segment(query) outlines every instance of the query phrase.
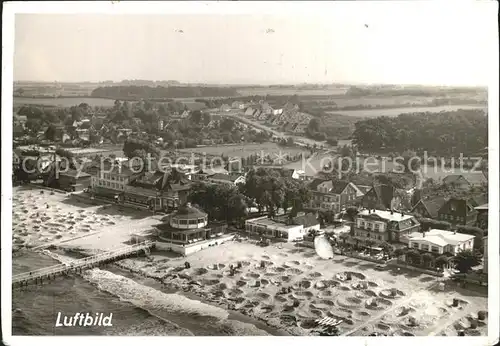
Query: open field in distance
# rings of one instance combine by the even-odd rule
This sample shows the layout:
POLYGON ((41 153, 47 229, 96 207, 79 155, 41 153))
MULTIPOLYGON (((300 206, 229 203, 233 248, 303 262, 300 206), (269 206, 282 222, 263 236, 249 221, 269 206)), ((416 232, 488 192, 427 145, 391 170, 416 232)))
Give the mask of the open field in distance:
POLYGON ((281 153, 284 155, 294 155, 303 152, 307 152, 304 149, 296 147, 284 147, 272 142, 266 142, 268 143, 257 144, 259 143, 251 144, 246 144, 210 146, 193 148, 182 150, 180 152, 200 154, 205 153, 211 155, 222 155, 232 157, 247 157, 251 155, 259 154, 263 151, 265 155, 269 154, 270 155, 281 153))
POLYGON ((384 116, 395 117, 401 114, 406 113, 411 113, 428 112, 437 113, 443 111, 453 111, 461 109, 483 109, 487 111, 487 105, 446 105, 448 106, 426 107, 409 107, 401 108, 379 109, 348 110, 330 111, 326 113, 333 114, 338 114, 350 116, 363 117, 375 117, 384 116))

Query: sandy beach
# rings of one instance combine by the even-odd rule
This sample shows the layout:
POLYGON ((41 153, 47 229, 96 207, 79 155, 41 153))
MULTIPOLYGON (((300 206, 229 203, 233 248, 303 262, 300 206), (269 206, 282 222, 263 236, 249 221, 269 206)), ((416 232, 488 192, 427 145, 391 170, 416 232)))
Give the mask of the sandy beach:
MULTIPOLYGON (((341 256, 328 260, 319 259, 314 249, 296 246, 290 242, 261 248, 252 243, 232 241, 185 257, 179 257, 167 252, 153 251, 150 257, 134 257, 115 263, 121 267, 157 279, 169 288, 195 295, 202 300, 225 310, 233 310, 265 322, 269 326, 294 335, 314 335, 318 332, 314 321, 323 317, 343 319, 339 327, 341 334, 360 336, 378 333, 389 335, 457 335, 458 330, 465 329, 471 335, 486 335, 487 318, 470 329, 471 324, 476 324, 478 313, 487 310, 487 297, 460 289, 448 283, 444 291, 437 290, 438 279, 433 276, 396 269, 376 271, 373 263, 341 256), (458 306, 452 306, 453 298, 458 299, 458 306), (184 268, 186 260, 192 266, 188 269, 184 268), (236 268, 232 276, 230 265, 236 268)), ((151 230, 152 226, 160 222, 161 216, 141 215, 130 210, 119 210, 115 205, 97 206, 74 201, 65 194, 27 188, 16 188, 13 201, 13 233, 14 247, 31 247, 56 241, 65 241, 56 245, 61 248, 83 250, 89 254, 122 246, 133 234, 151 230)), ((110 293, 117 291, 122 299, 132 299, 142 291, 148 304, 153 301, 153 308, 166 298, 162 292, 134 286, 134 281, 127 279, 129 291, 121 291, 122 278, 100 269, 88 270, 84 277, 110 293)), ((218 309, 216 315, 224 312, 218 309)))
MULTIPOLYGON (((339 327, 342 334, 363 336, 374 332, 392 335, 456 335, 458 330, 467 328, 479 311, 487 310, 487 298, 466 292, 457 292, 454 287, 448 287, 443 293, 437 289, 438 280, 432 276, 390 271, 377 272, 372 263, 339 256, 332 260, 322 260, 310 248, 296 248, 289 244, 264 248, 246 243, 230 242, 184 258, 171 258, 154 253, 151 259, 128 259, 121 261, 119 265, 162 280, 166 285, 194 293, 208 301, 264 321, 270 326, 282 329, 293 335, 314 335, 315 320, 324 317, 344 318, 344 322, 339 327), (234 276, 230 275, 229 265, 236 266, 241 263, 234 276), (453 298, 459 299, 458 307, 452 306, 453 298), (186 259, 191 265, 191 269, 184 269, 186 259), (290 288, 290 292, 281 293, 282 287, 290 288)), ((486 321, 481 322, 469 335, 486 335, 486 321)))
POLYGON ((140 231, 160 221, 149 217, 149 213, 145 214, 138 211, 122 210, 113 205, 94 205, 78 202, 68 194, 60 192, 53 192, 32 187, 15 187, 13 191, 12 227, 13 251, 26 247, 30 248, 51 243, 55 244, 83 236, 95 236, 92 241, 95 248, 100 242, 101 248, 112 247, 122 241, 129 240, 131 231, 140 231), (109 231, 112 235, 113 242, 102 242, 98 233, 105 233, 109 231), (116 235, 121 232, 127 234, 122 240, 116 235))

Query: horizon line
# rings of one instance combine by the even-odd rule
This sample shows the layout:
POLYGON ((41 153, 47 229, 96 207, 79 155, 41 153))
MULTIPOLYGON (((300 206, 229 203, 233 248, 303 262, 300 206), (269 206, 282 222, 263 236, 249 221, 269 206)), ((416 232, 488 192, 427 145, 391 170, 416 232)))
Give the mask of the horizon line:
POLYGON ((200 81, 196 82, 186 82, 175 80, 161 80, 141 79, 136 79, 109 80, 93 81, 70 81, 56 80, 52 81, 42 80, 14 80, 12 84, 19 83, 33 83, 56 84, 102 84, 111 83, 115 84, 122 83, 125 81, 140 81, 158 83, 172 82, 180 86, 193 85, 237 86, 235 87, 256 86, 261 87, 278 86, 276 85, 285 86, 315 85, 332 86, 336 85, 347 86, 392 86, 415 87, 443 87, 484 88, 488 89, 488 85, 478 84, 452 84, 444 83, 440 84, 432 83, 413 83, 365 82, 332 82, 328 83, 322 82, 306 82, 292 83, 294 82, 268 83, 251 82, 243 83, 219 82, 204 82, 200 81))

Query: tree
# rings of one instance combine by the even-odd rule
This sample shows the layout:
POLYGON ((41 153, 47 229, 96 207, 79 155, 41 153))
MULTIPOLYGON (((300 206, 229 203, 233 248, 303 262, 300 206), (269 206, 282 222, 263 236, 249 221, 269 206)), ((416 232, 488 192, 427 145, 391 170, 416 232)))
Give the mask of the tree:
POLYGON ((383 251, 384 255, 389 255, 392 250, 392 246, 388 243, 386 242, 382 242, 379 246, 382 250, 383 251))
POLYGON ((196 124, 199 124, 201 121, 203 116, 201 111, 200 110, 196 110, 191 113, 191 121, 196 124))
POLYGON ((220 126, 221 130, 226 131, 232 131, 235 125, 235 123, 233 119, 229 118, 225 118, 221 121, 220 126))
POLYGON ((430 253, 427 252, 422 255, 422 262, 424 266, 431 266, 434 261, 434 256, 430 253))
POLYGON ((210 123, 211 119, 211 117, 209 113, 203 113, 203 125, 206 126, 210 123))
POLYGON ((405 254, 405 251, 401 248, 396 248, 393 252, 393 257, 394 255, 397 259, 398 258, 405 254))
POLYGON ((447 256, 443 255, 441 255, 437 257, 435 261, 435 266, 438 268, 444 268, 444 266, 449 264, 449 260, 447 256))
POLYGON ((460 271, 460 273, 467 273, 473 267, 479 264, 480 263, 477 258, 475 254, 471 250, 467 249, 468 250, 462 250, 460 251, 454 256, 453 261, 455 264, 456 269, 460 271))
POLYGON ((66 158, 70 160, 74 157, 73 153, 67 150, 61 148, 57 148, 55 152, 55 153, 61 157, 62 157, 66 158))
POLYGON ((424 232, 428 231, 430 229, 437 229, 448 230, 451 228, 451 224, 449 222, 445 221, 439 221, 427 218, 422 218, 418 220, 421 226, 421 231, 424 232))
POLYGON ((148 153, 155 157, 159 157, 159 150, 152 143, 141 140, 133 139, 127 139, 124 144, 123 149, 125 156, 129 158, 138 157, 146 157, 148 153))
POLYGON ((330 137, 328 138, 327 139, 327 144, 331 145, 332 146, 337 146, 338 144, 338 140, 334 137, 330 137))
POLYGON ((349 233, 341 233, 339 236, 340 239, 342 239, 343 246, 344 245, 346 244, 346 241, 349 237, 350 236, 349 233))
POLYGON ((54 141, 55 139, 56 131, 56 127, 53 125, 49 125, 49 126, 45 132, 45 137, 47 140, 54 141))
POLYGON ((25 125, 28 130, 33 134, 36 134, 41 130, 42 126, 41 122, 39 120, 33 119, 28 119, 25 125))
POLYGON ((320 130, 320 123, 318 119, 317 118, 313 118, 309 121, 308 126, 308 130, 313 133, 319 132, 320 130))
POLYGON ((417 250, 413 249, 411 249, 407 251, 405 255, 407 262, 414 264, 415 264, 419 263, 420 255, 420 254, 417 250))
POLYGON ((365 243, 366 243, 366 244, 369 249, 369 253, 371 257, 372 251, 372 246, 376 243, 373 240, 369 239, 367 239, 365 243))

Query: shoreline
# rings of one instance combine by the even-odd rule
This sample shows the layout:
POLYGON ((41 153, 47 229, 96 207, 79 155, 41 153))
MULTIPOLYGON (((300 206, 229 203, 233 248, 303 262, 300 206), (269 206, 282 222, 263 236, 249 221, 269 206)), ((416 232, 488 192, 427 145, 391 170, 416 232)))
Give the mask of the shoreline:
MULTIPOLYGON (((242 323, 249 324, 260 330, 265 332, 272 336, 290 336, 290 334, 280 330, 275 326, 268 325, 265 320, 259 319, 228 308, 228 307, 213 299, 205 298, 186 289, 182 285, 170 284, 162 280, 158 277, 124 264, 120 263, 124 260, 110 263, 103 268, 94 268, 81 273, 82 274, 73 273, 93 286, 101 292, 105 292, 115 297, 122 298, 111 290, 100 287, 99 283, 91 281, 87 277, 89 272, 95 269, 106 271, 133 281, 138 284, 157 291, 164 294, 177 294, 194 301, 209 305, 215 308, 221 308, 227 311, 228 315, 228 320, 234 320, 242 323), (155 280, 156 286, 149 283, 139 282, 141 277, 147 279, 155 280)), ((63 263, 74 258, 85 257, 92 252, 87 249, 78 249, 57 247, 55 251, 37 251, 30 249, 25 249, 25 251, 48 257, 58 262, 63 263)), ((137 305, 129 301, 134 307, 142 310, 154 317, 169 323, 182 330, 187 330, 175 322, 168 320, 156 313, 142 306, 137 305)), ((184 333, 180 336, 194 336, 196 335, 184 333)))

